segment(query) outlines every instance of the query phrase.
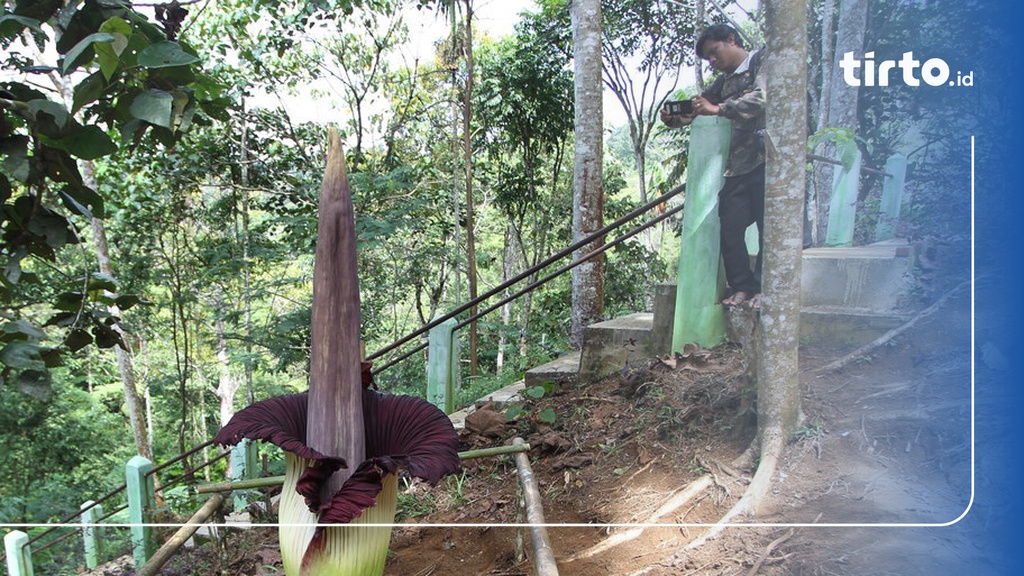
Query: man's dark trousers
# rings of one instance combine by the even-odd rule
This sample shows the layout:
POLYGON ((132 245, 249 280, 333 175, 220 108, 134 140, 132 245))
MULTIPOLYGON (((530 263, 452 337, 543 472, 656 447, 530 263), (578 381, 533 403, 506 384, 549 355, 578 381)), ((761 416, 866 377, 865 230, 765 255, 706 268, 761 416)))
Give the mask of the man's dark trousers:
POLYGON ((761 267, 762 262, 765 182, 765 166, 763 162, 755 169, 745 174, 725 178, 725 183, 719 193, 720 247, 726 273, 727 282, 732 292, 746 292, 748 297, 760 293, 761 267), (758 232, 759 247, 754 270, 750 268, 750 260, 745 240, 745 231, 750 225, 756 223, 758 232))

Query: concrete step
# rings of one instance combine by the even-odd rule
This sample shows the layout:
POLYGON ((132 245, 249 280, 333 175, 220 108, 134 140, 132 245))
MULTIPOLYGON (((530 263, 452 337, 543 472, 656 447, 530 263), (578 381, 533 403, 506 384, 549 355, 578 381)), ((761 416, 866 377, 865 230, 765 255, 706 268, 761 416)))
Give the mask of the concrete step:
POLYGON ((527 370, 524 377, 525 387, 531 387, 543 384, 547 382, 553 382, 557 384, 562 384, 575 382, 579 371, 581 352, 576 352, 561 357, 539 366, 527 370))
POLYGON ((905 323, 911 318, 913 314, 896 312, 880 313, 865 311, 854 311, 840 308, 824 307, 805 307, 801 309, 800 343, 812 343, 840 348, 854 349, 867 344, 905 323))
POLYGON ((579 367, 579 380, 585 382, 600 379, 632 365, 646 365, 647 361, 656 353, 652 344, 652 333, 654 325, 654 317, 652 313, 643 312, 628 315, 590 325, 585 328, 579 367))
MULTIPOLYGON (((912 313, 907 306, 912 286, 914 249, 907 241, 898 239, 860 247, 840 248, 815 248, 803 250, 800 340, 839 347, 856 347, 866 344, 907 321, 912 313)), ((643 366, 652 358, 670 350, 675 300, 675 284, 663 284, 656 287, 654 313, 637 313, 594 324, 585 329, 582 351, 528 370, 523 381, 527 387, 546 382, 596 381, 630 366, 643 366)))
POLYGON ((526 386, 523 379, 512 384, 483 396, 470 405, 449 415, 451 421, 456 430, 465 428, 465 420, 467 416, 489 402, 501 403, 521 401, 519 394, 526 386))
POLYGON ((911 246, 904 240, 892 240, 866 246, 843 248, 811 248, 803 251, 801 283, 801 303, 804 308, 831 308, 864 313, 887 313, 905 309, 912 286, 913 256, 911 246))

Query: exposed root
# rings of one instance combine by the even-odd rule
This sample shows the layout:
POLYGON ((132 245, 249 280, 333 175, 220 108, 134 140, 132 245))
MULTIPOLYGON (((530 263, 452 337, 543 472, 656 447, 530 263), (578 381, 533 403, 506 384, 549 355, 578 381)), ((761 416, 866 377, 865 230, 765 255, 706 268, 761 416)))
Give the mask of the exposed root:
POLYGON ((784 447, 784 441, 779 437, 769 441, 762 452, 763 457, 751 482, 744 493, 732 508, 712 527, 707 530, 703 535, 692 541, 683 549, 686 551, 691 551, 702 546, 708 541, 714 538, 736 518, 742 515, 751 515, 755 514, 769 488, 784 447))
MULTIPOLYGON (((675 496, 670 499, 646 520, 643 524, 653 524, 681 507, 705 490, 713 486, 713 481, 710 475, 704 475, 693 482, 675 496)), ((645 527, 638 527, 611 536, 591 547, 575 554, 563 561, 566 563, 592 557, 624 543, 634 540, 644 532, 645 527)))
POLYGON ((775 548, 776 548, 792 537, 795 531, 792 527, 788 532, 782 536, 774 540, 766 546, 765 550, 747 573, 746 576, 755 576, 760 568, 770 557, 775 548))

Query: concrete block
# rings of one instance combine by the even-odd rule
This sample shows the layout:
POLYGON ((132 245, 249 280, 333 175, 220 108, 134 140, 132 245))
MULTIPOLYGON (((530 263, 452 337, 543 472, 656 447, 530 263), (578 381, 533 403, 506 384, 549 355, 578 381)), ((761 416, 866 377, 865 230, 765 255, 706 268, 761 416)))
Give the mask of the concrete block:
POLYGON ((869 343, 890 331, 899 327, 909 320, 909 315, 866 313, 823 308, 805 308, 801 310, 800 342, 854 349, 869 343))
POLYGON ((654 288, 654 294, 652 326, 650 349, 652 353, 659 355, 670 354, 672 346, 677 287, 676 283, 659 283, 654 288))
POLYGON ((829 307, 880 313, 904 309, 912 284, 912 257, 909 245, 900 241, 889 241, 861 247, 837 248, 813 248, 805 250, 803 254, 801 283, 802 287, 801 302, 804 307, 829 307))
POLYGON ((540 385, 546 382, 553 382, 560 385, 572 383, 576 381, 579 372, 581 353, 579 352, 563 356, 545 364, 527 370, 524 377, 525 386, 530 387, 540 385))
POLYGON ((653 355, 650 349, 653 318, 653 313, 636 313, 589 326, 585 329, 583 348, 580 359, 579 382, 593 382, 616 372, 632 364, 646 364, 653 355))

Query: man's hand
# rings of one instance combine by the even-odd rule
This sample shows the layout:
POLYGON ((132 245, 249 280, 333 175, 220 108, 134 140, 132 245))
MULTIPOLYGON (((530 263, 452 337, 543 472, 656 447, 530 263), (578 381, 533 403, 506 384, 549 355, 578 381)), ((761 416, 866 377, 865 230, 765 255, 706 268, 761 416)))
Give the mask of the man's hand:
POLYGON ((696 114, 683 115, 679 114, 671 114, 666 104, 660 111, 660 117, 662 122, 668 126, 674 128, 680 128, 690 124, 694 118, 696 114))
POLYGON ((719 115, 719 109, 720 107, 702 96, 696 96, 694 99, 694 111, 696 115, 715 116, 719 115))

